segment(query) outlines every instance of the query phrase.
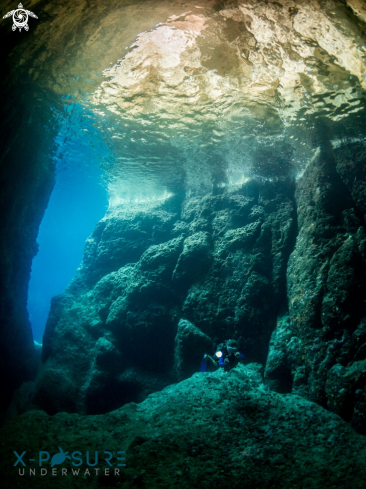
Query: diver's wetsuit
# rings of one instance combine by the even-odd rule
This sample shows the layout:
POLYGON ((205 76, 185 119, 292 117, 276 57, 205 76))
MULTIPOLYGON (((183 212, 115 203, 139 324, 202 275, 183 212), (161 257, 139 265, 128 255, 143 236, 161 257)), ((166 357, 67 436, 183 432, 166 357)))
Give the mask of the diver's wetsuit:
POLYGON ((225 371, 228 371, 237 366, 240 361, 244 360, 245 357, 242 352, 239 351, 239 355, 240 354, 239 358, 234 355, 236 354, 227 354, 225 355, 222 351, 223 355, 219 358, 218 362, 220 367, 224 368, 225 371), (229 362, 225 363, 225 359, 229 359, 229 362))
POLYGON ((237 366, 239 362, 244 360, 245 358, 242 352, 238 351, 240 355, 238 358, 235 354, 229 354, 225 345, 217 351, 215 355, 216 359, 208 355, 204 355, 204 356, 201 362, 201 372, 206 372, 208 367, 208 359, 214 367, 219 367, 224 368, 225 371, 228 371, 237 366), (229 362, 225 362, 225 358, 229 360, 229 362), (221 353, 221 356, 218 356, 217 353, 221 353))

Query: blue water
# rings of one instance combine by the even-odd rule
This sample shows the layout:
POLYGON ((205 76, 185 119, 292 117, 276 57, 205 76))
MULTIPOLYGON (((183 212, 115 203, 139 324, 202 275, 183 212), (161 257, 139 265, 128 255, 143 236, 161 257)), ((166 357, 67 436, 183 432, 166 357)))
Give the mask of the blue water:
POLYGON ((62 293, 73 277, 82 260, 84 243, 96 224, 105 214, 108 204, 103 167, 110 157, 110 151, 101 141, 98 129, 96 129, 94 115, 78 104, 72 104, 64 107, 63 113, 56 115, 61 123, 59 133, 56 139, 57 150, 54 156, 56 171, 56 183, 40 227, 38 238, 39 251, 33 261, 28 293, 28 309, 34 340, 41 343, 49 311, 51 298, 56 295, 62 293))

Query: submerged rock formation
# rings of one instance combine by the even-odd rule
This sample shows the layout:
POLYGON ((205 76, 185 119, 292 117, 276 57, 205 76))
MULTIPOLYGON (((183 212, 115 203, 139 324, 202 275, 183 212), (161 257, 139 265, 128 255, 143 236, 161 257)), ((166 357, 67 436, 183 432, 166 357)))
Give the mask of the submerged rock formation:
POLYGON ((245 367, 241 365, 229 372, 197 373, 188 379, 151 395, 141 404, 130 403, 115 411, 99 416, 60 413, 51 417, 41 411, 30 411, 10 422, 1 429, 0 467, 5 487, 16 487, 20 480, 28 489, 53 487, 64 488, 96 488, 119 487, 124 489, 141 488, 235 488, 288 489, 299 488, 326 489, 341 488, 364 489, 366 474, 366 439, 357 433, 338 416, 297 395, 282 395, 265 388, 262 382, 260 365, 252 364, 245 367), (72 458, 54 467, 55 475, 51 475, 51 457, 59 451, 58 446, 72 458), (25 451, 26 468, 19 463, 15 468, 16 458, 9 445, 20 452, 25 451), (40 450, 50 453, 50 459, 42 464, 42 469, 48 471, 41 476, 38 460, 40 450), (112 466, 107 465, 105 450, 112 453, 112 466), (118 463, 125 463, 127 467, 118 467, 120 474, 113 472, 118 463), (95 466, 85 464, 88 451, 90 463, 95 466), (125 455, 117 455, 117 451, 126 451, 125 455), (126 458, 118 462, 116 456, 126 458), (37 462, 29 462, 28 458, 34 458, 37 462), (29 475, 30 467, 36 475, 29 475), (105 475, 105 469, 109 469, 109 475, 105 475), (67 471, 61 476, 62 469, 67 471), (95 459, 96 450, 99 458, 95 459))
POLYGON ((330 147, 323 148, 309 165, 297 185, 295 195, 297 206, 299 232, 294 250, 289 260, 287 272, 287 282, 289 317, 279 321, 272 337, 266 368, 266 383, 280 392, 291 392, 300 394, 338 414, 348 421, 361 433, 366 434, 366 243, 364 214, 366 198, 364 150, 357 144, 336 149, 334 153, 330 147))
POLYGON ((130 401, 142 401, 150 392, 160 389, 174 380, 186 378, 199 369, 200 360, 205 352, 211 353, 214 345, 230 337, 239 339, 248 361, 265 362, 268 343, 280 308, 286 301, 285 277, 287 260, 295 237, 296 227, 292 180, 284 180, 276 183, 251 181, 239 187, 218 190, 216 194, 184 199, 176 197, 150 207, 112 209, 97 226, 85 245, 84 260, 75 278, 63 294, 53 299, 44 337, 43 352, 44 365, 39 374, 32 402, 52 414, 61 411, 89 413, 103 413, 130 401))
MULTIPOLYGON (((0 32, 6 75, 1 80, 0 202, 1 226, 0 272, 0 370, 5 408, 12 391, 23 381, 35 377, 35 355, 26 308, 27 291, 31 262, 37 250, 36 236, 53 184, 53 145, 58 132, 71 137, 72 152, 75 148, 75 135, 67 115, 80 103, 92 126, 102 132, 103 144, 114 148, 118 163, 110 174, 136 190, 146 183, 145 196, 153 189, 199 188, 228 178, 233 184, 244 176, 285 177, 301 170, 314 149, 310 143, 315 119, 327 118, 338 137, 360 137, 364 134, 365 42, 365 8, 359 0, 257 1, 171 1, 144 0, 135 4, 111 0, 99 2, 56 0, 52 2, 35 0, 31 6, 39 19, 30 19, 30 32, 12 33, 10 17, 1 21, 0 32), (151 158, 159 171, 152 170, 151 158)), ((130 263, 137 265, 124 273, 145 284, 133 293, 131 284, 126 295, 127 302, 151 293, 148 285, 159 275, 158 295, 167 291, 166 276, 172 274, 172 285, 167 293, 172 308, 160 307, 158 297, 147 313, 152 322, 168 325, 169 354, 154 356, 153 365, 165 376, 174 365, 182 378, 191 371, 190 360, 179 361, 185 351, 180 342, 174 343, 178 321, 184 317, 213 341, 236 332, 243 337, 249 359, 265 361, 268 338, 284 286, 284 270, 288 248, 284 219, 293 212, 283 201, 281 210, 271 211, 265 203, 274 201, 265 197, 245 223, 237 224, 240 202, 210 210, 209 219, 198 209, 215 203, 198 199, 192 220, 167 215, 190 211, 188 207, 156 218, 161 230, 138 229, 108 217, 94 233, 83 261, 91 260, 89 270, 77 287, 84 297, 99 281, 130 263), (147 263, 139 263, 144 251, 175 239, 179 240, 169 244, 161 276, 147 255, 147 263), (224 295, 217 305, 214 296, 220 286, 224 295), (99 245, 98 232, 105 236, 99 245), (239 274, 248 272, 248 280, 239 274)), ((110 368, 113 358, 129 357, 121 349, 112 326, 123 310, 122 299, 111 308, 106 297, 113 288, 111 277, 100 283, 93 313, 86 319, 80 311, 89 308, 92 297, 82 299, 79 311, 75 307, 67 320, 77 326, 66 334, 60 350, 83 344, 89 353, 79 350, 81 379, 89 372, 91 398, 102 390, 105 378, 95 373, 110 368), (78 321, 85 322, 92 334, 78 328, 78 321), (106 319, 112 328, 110 337, 105 336, 106 319), (95 356, 95 368, 91 374, 90 357, 95 356)), ((354 202, 362 209, 362 177, 354 179, 353 172, 363 175, 362 148, 359 144, 357 162, 345 154, 338 161, 337 170, 348 187, 354 202)), ((52 354, 52 325, 68 323, 63 317, 77 294, 69 289, 65 296, 54 301, 45 342, 45 358, 52 354)), ((51 376, 57 386, 58 377, 70 400, 61 408, 76 409, 80 382, 63 373, 61 354, 51 376)), ((135 379, 139 379, 139 392, 149 392, 148 373, 128 370, 125 386, 136 398, 135 379)), ((138 309, 129 311, 128 325, 148 324, 138 309)), ((130 362, 141 369, 151 358, 145 347, 143 356, 130 362)), ((327 311, 340 301, 332 292, 327 311)), ((1 8, 3 16, 10 8, 7 1, 1 8)), ((127 354, 138 357, 140 350, 127 354)), ((159 386, 168 380, 159 378, 159 386)))
POLYGON ((37 405, 51 414, 59 412, 103 413, 132 401, 141 401, 150 393, 195 373, 204 352, 211 353, 218 343, 230 337, 238 339, 247 359, 266 365, 265 376, 267 386, 280 393, 298 394, 340 415, 360 433, 366 433, 365 409, 366 355, 365 345, 366 261, 364 162, 362 147, 341 146, 333 150, 329 143, 324 143, 295 186, 291 179, 273 183, 252 180, 236 188, 219 189, 202 197, 185 198, 177 196, 147 208, 112 208, 103 220, 99 222, 85 246, 83 262, 76 276, 64 294, 54 298, 44 338, 43 363, 32 397, 21 409, 37 405))
POLYGON ((54 164, 43 152, 52 145, 52 130, 43 129, 49 121, 48 108, 44 100, 29 105, 27 99, 39 97, 38 89, 34 89, 30 97, 29 87, 19 84, 17 94, 12 86, 11 76, 4 76, 7 71, 5 54, 9 53, 14 43, 12 36, 4 33, 3 24, 0 29, 0 43, 2 47, 2 75, 0 85, 0 248, 0 381, 1 385, 0 408, 0 418, 10 402, 13 391, 26 381, 34 380, 37 373, 38 357, 34 346, 27 308, 28 287, 33 259, 38 252, 37 235, 54 183, 54 164), (31 124, 31 120, 37 120, 37 124, 31 124))

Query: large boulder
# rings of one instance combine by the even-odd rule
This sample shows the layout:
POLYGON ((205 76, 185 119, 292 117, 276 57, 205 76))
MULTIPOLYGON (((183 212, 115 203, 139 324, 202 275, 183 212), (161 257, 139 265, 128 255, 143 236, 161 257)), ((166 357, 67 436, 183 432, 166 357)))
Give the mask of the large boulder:
POLYGON ((196 373, 191 378, 150 395, 142 404, 130 403, 113 412, 99 416, 61 413, 51 416, 42 411, 30 411, 10 422, 1 429, 0 466, 4 488, 17 487, 20 477, 28 489, 44 489, 56 484, 58 488, 93 488, 122 487, 126 489, 154 487, 161 488, 169 487, 206 489, 214 487, 236 488, 251 487, 266 489, 278 487, 285 489, 301 488, 324 489, 344 488, 361 489, 365 488, 366 468, 366 438, 358 434, 337 415, 297 395, 276 393, 264 387, 258 366, 254 364, 246 366, 240 365, 229 372, 196 373), (58 446, 73 458, 53 467, 54 476, 51 471, 51 457, 59 451, 58 446), (43 476, 38 465, 39 451, 50 453, 50 460, 43 463, 43 476), (14 448, 20 453, 26 449, 25 467, 15 461, 14 448), (99 455, 97 466, 86 465, 86 456, 89 451, 91 464, 95 464, 95 450, 99 455), (107 464, 105 450, 112 453, 112 467, 107 464), (71 465, 80 463, 75 457, 82 457, 82 466, 71 465), (28 458, 35 458, 37 462, 29 462, 28 458), (29 469, 34 469, 34 475, 30 476, 29 469), (116 456, 126 458, 118 462, 116 456), (117 463, 127 464, 117 468, 117 463))

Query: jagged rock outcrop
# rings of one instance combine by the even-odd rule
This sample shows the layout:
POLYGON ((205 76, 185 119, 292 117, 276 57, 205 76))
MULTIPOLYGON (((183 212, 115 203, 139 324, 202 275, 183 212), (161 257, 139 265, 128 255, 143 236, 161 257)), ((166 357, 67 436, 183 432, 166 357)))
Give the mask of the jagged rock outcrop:
POLYGON ((281 392, 296 392, 339 414, 348 421, 360 432, 366 434, 366 414, 365 410, 366 396, 366 242, 364 214, 365 210, 364 160, 358 144, 351 159, 350 146, 335 151, 329 146, 322 147, 297 184, 296 195, 299 232, 294 250, 290 257, 287 272, 287 285, 289 305, 289 318, 281 318, 273 334, 266 369, 267 384, 281 392))
MULTIPOLYGON (((366 150, 365 145, 359 142, 352 143, 345 143, 335 150, 335 159, 337 171, 346 185, 353 198, 354 202, 363 215, 365 222, 366 220, 366 150)), ((358 224, 355 222, 352 227, 358 224)))
POLYGON ((132 403, 107 414, 96 416, 61 413, 51 417, 41 411, 30 411, 11 421, 1 429, 0 466, 4 487, 16 487, 20 480, 19 469, 25 472, 20 481, 29 489, 50 487, 50 482, 59 488, 93 488, 120 487, 127 489, 138 487, 146 488, 191 487, 202 489, 217 487, 233 488, 254 487, 265 489, 275 488, 288 489, 299 488, 326 489, 341 488, 364 489, 365 476, 366 439, 357 433, 337 415, 299 396, 278 394, 264 387, 261 376, 261 366, 252 364, 247 366, 240 365, 226 374, 222 370, 212 373, 197 373, 190 378, 151 395, 141 404, 132 403), (51 476, 51 457, 59 451, 58 446, 72 457, 53 467, 57 475, 51 476), (48 474, 40 475, 38 460, 40 450, 50 453, 50 460, 42 465, 48 474), (17 448, 19 454, 26 449, 25 468, 20 463, 14 467, 17 458, 9 447, 17 448), (96 450, 99 457, 96 467, 86 465, 86 451, 94 465, 96 450), (105 449, 112 453, 112 468, 105 461, 105 449), (113 473, 118 463, 126 463, 126 467, 119 467, 119 475, 113 473), (82 465, 77 467, 71 463, 80 464, 74 457, 81 457, 82 465), (35 469, 35 475, 29 475, 29 468, 35 469), (116 456, 125 457, 124 461, 117 461, 116 456), (117 451, 126 451, 125 455, 117 455, 117 451), (78 475, 72 475, 71 469, 77 471, 78 475), (28 458, 35 458, 36 462, 29 462, 28 458), (63 477, 60 470, 67 470, 63 477), (109 467, 109 476, 104 472, 109 467))
POLYGON ((182 309, 184 316, 210 336, 216 342, 232 336, 243 337, 243 347, 248 359, 264 362, 270 332, 273 326, 273 312, 278 309, 285 292, 285 273, 287 260, 292 244, 296 229, 293 203, 291 199, 292 183, 288 181, 275 185, 267 183, 258 187, 252 184, 246 185, 247 195, 224 194, 221 198, 213 196, 190 201, 184 206, 182 215, 187 219, 192 219, 191 227, 210 228, 215 243, 211 267, 208 273, 189 289, 183 302, 182 309))
POLYGON ((243 185, 203 196, 183 200, 177 196, 149 208, 113 209, 96 227, 86 244, 83 262, 75 278, 63 294, 53 299, 44 337, 43 354, 44 365, 38 377, 32 402, 50 413, 61 411, 95 413, 105 412, 130 401, 141 401, 148 393, 161 388, 177 378, 185 378, 198 370, 203 353, 212 353, 213 345, 230 337, 239 338, 248 360, 265 361, 268 342, 281 304, 285 302, 285 270, 296 229, 292 181, 284 179, 276 183, 251 181, 243 185))
POLYGON ((7 70, 6 57, 14 43, 12 30, 9 36, 3 31, 3 24, 0 28, 0 42, 3 47, 2 56, 2 75, 0 85, 0 255, 0 382, 2 387, 0 401, 0 418, 10 402, 13 391, 24 382, 35 380, 38 364, 38 356, 34 345, 27 307, 28 287, 33 259, 38 252, 37 235, 54 183, 54 163, 43 154, 44 147, 52 144, 53 129, 43 130, 49 120, 48 107, 35 88, 32 97, 39 98, 38 104, 28 104, 29 88, 24 81, 15 88, 12 84, 11 77, 5 76, 7 70), (32 119, 37 120, 39 124, 29 124, 32 119))
POLYGON ((175 355, 174 353, 175 362, 174 367, 179 380, 190 377, 192 375, 197 372, 197 367, 203 356, 202 352, 211 352, 214 347, 213 341, 198 328, 187 320, 181 319, 178 324, 177 333, 175 340, 175 355))

